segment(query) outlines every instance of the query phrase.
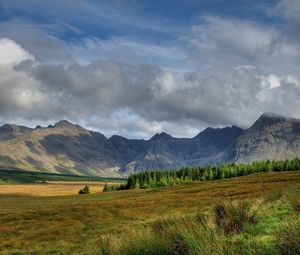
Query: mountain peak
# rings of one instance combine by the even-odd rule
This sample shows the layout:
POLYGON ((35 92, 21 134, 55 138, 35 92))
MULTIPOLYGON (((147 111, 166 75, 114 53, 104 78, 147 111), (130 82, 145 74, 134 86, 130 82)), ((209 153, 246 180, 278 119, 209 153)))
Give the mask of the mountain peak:
POLYGON ((299 123, 300 121, 299 119, 291 118, 286 117, 278 114, 272 113, 267 112, 267 113, 262 114, 254 123, 249 129, 252 130, 252 129, 256 130, 266 127, 264 128, 269 128, 274 125, 285 125, 288 123, 299 123))
POLYGON ((29 132, 33 129, 28 127, 22 126, 21 126, 14 124, 4 124, 4 125, 0 127, 0 141, 3 140, 7 140, 15 138, 15 137, 29 132))
POLYGON ((221 128, 215 128, 209 127, 205 129, 199 133, 193 138, 200 138, 205 136, 209 137, 210 136, 223 135, 227 135, 230 133, 237 133, 241 134, 243 131, 242 129, 234 125, 232 126, 228 126, 221 128))
POLYGON ((10 123, 6 124, 5 124, 0 127, 0 130, 3 131, 21 131, 23 132, 30 131, 33 129, 25 126, 24 126, 13 124, 8 124, 10 123))
POLYGON ((287 118, 279 114, 274 113, 270 112, 266 112, 262 114, 259 119, 287 119, 287 118))
POLYGON ((2 131, 12 131, 18 126, 14 124, 5 124, 1 126, 0 129, 2 131))
POLYGON ((160 132, 162 133, 157 133, 149 140, 157 140, 166 139, 173 138, 172 136, 164 132, 160 132))
POLYGON ((66 120, 62 120, 60 121, 56 123, 55 123, 54 127, 70 127, 79 126, 77 125, 76 125, 66 120))

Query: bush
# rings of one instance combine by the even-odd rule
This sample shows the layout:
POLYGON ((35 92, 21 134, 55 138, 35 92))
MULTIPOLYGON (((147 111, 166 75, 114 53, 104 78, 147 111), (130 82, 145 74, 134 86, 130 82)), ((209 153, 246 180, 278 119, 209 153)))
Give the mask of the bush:
POLYGON ((119 190, 123 190, 127 189, 127 184, 122 184, 108 185, 106 182, 103 189, 103 192, 115 191, 119 190))
POLYGON ((276 240, 277 248, 278 248, 279 254, 288 255, 299 255, 300 253, 300 219, 292 221, 291 221, 284 224, 283 227, 280 232, 278 232, 276 240))
POLYGON ((215 206, 214 211, 215 218, 215 222, 216 226, 223 230, 227 234, 237 234, 241 232, 246 224, 255 224, 257 221, 258 204, 253 201, 249 200, 242 200, 240 201, 236 201, 222 204, 215 206))
POLYGON ((89 194, 90 192, 89 186, 87 185, 86 185, 77 193, 82 194, 89 194))

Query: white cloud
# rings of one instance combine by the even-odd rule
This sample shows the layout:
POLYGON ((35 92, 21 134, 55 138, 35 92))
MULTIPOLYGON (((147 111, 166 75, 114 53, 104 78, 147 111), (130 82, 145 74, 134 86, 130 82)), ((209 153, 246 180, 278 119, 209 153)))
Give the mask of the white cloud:
POLYGON ((202 17, 202 23, 193 26, 190 33, 180 38, 185 45, 188 51, 190 61, 200 68, 205 68, 205 71, 212 69, 213 73, 217 68, 231 67, 230 68, 241 65, 250 65, 255 66, 259 71, 267 74, 276 72, 277 74, 284 75, 290 74, 297 75, 300 56, 300 51, 299 44, 289 40, 282 31, 271 27, 250 21, 237 19, 227 19, 211 16, 202 17))
POLYGON ((281 78, 274 74, 271 74, 267 76, 266 75, 265 80, 270 84, 270 88, 274 88, 280 86, 281 82, 281 78))
POLYGON ((1 66, 0 93, 0 115, 2 119, 31 119, 36 123, 40 121, 46 123, 64 118, 80 123, 101 131, 107 135, 120 134, 130 137, 141 137, 148 138, 157 132, 166 131, 176 136, 193 136, 206 125, 216 126, 233 124, 243 127, 248 127, 264 112, 274 112, 294 117, 300 117, 300 93, 299 78, 292 76, 261 75, 253 66, 240 66, 232 69, 226 77, 217 74, 202 78, 197 72, 182 74, 165 71, 159 68, 148 65, 133 65, 117 63, 110 61, 96 61, 90 64, 82 65, 75 63, 66 65, 44 64, 36 62, 25 62, 13 69, 1 66))
POLYGON ((271 12, 271 14, 276 14, 280 15, 289 20, 291 19, 294 20, 300 20, 299 14, 300 12, 300 4, 299 0, 280 0, 275 7, 271 12))
POLYGON ((25 60, 34 60, 34 56, 23 49, 20 45, 9 39, 5 38, 0 38, 0 65, 15 65, 20 63, 25 60))
MULTIPOLYGON (((289 38, 280 29, 244 20, 205 16, 200 22, 192 27, 189 33, 183 35, 171 44, 165 45, 121 38, 110 38, 106 40, 95 38, 87 38, 68 44, 39 27, 23 24, 19 20, 0 24, 0 31, 11 39, 0 39, 0 122, 16 121, 48 124, 64 118, 101 131, 107 135, 118 134, 130 137, 149 138, 155 133, 165 131, 177 136, 193 136, 206 125, 219 126, 233 124, 243 127, 248 127, 264 112, 274 112, 288 116, 300 118, 299 45, 289 38)), ((283 15, 293 17, 294 13, 283 15)))

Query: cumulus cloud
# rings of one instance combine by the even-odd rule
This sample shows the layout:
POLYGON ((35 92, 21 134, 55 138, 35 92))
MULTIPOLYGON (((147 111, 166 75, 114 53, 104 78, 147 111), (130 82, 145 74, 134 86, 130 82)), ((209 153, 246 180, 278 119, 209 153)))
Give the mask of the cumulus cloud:
MULTIPOLYGON (((119 134, 129 137, 150 138, 154 133, 164 131, 176 136, 192 136, 207 126, 237 125, 244 128, 248 127, 264 112, 273 112, 300 119, 300 90, 299 69, 300 49, 298 37, 292 37, 285 26, 277 27, 246 20, 211 16, 201 17, 175 40, 166 44, 123 37, 111 37, 107 38, 85 37, 76 40, 64 41, 53 31, 60 31, 61 25, 37 25, 30 21, 16 20, 0 22, 0 33, 6 37, 0 40, 0 122, 4 123, 9 121, 27 124, 49 124, 65 118, 108 135, 119 134)), ((280 15, 287 23, 297 27, 298 17, 294 11, 298 9, 298 1, 281 0, 272 12, 272 15, 280 15)), ((72 28, 77 33, 82 33, 76 27, 72 28)))
POLYGON ((300 51, 299 44, 287 39, 284 33, 272 27, 256 23, 252 21, 236 19, 228 19, 212 16, 204 16, 200 24, 193 26, 189 34, 181 37, 181 41, 186 44, 190 59, 197 67, 204 68, 206 72, 207 70, 225 67, 233 67, 241 65, 252 65, 257 67, 260 72, 269 73, 275 72, 281 74, 290 73, 294 75, 298 74, 298 70, 297 66, 300 58, 300 51))
POLYGON ((198 130, 208 125, 216 126, 233 124, 243 127, 248 127, 261 113, 272 111, 294 117, 300 117, 300 91, 299 80, 293 76, 276 76, 272 74, 265 76, 259 73, 254 66, 240 66, 232 69, 230 73, 225 77, 216 74, 203 78, 198 72, 191 72, 183 74, 174 73, 151 65, 135 65, 103 60, 96 61, 84 65, 76 63, 68 64, 47 64, 34 61, 32 55, 27 53, 29 58, 13 68, 2 65, 0 69, 1 74, 0 85, 0 113, 2 119, 12 117, 44 121, 55 120, 66 118, 104 132, 106 134, 122 134, 131 137, 149 137, 158 131, 168 131, 176 135, 195 135, 198 130))
POLYGON ((23 61, 26 60, 34 60, 34 57, 20 46, 13 41, 9 39, 5 38, 1 38, 3 39, 0 39, 0 64, 3 65, 13 65, 18 64, 23 61))

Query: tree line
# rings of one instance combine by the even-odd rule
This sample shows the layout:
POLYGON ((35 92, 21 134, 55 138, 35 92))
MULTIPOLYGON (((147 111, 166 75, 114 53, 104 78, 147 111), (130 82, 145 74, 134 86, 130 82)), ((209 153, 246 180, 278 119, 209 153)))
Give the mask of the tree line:
POLYGON ((267 172, 272 172, 293 171, 300 170, 300 161, 299 157, 294 159, 286 160, 273 160, 257 161, 245 164, 240 163, 240 164, 235 163, 218 165, 210 165, 202 167, 199 166, 195 167, 183 167, 178 170, 162 170, 146 171, 133 174, 128 178, 127 184, 122 184, 121 186, 107 187, 105 191, 121 190, 126 189, 140 189, 153 188, 173 185, 186 182, 198 181, 217 180, 247 175, 254 173, 267 172))

